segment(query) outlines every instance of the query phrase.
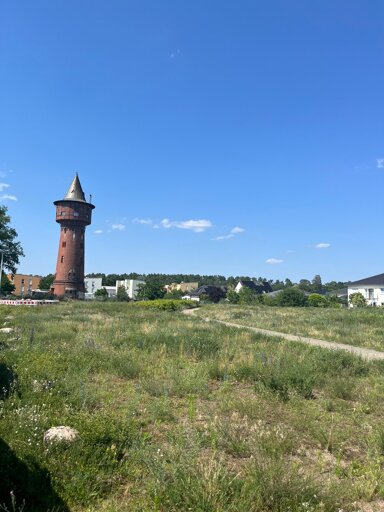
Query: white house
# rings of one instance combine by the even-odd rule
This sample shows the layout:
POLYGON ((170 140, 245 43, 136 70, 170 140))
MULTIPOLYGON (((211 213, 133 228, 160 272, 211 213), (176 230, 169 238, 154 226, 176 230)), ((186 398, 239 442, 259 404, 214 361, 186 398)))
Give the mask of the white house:
POLYGON ((118 287, 124 286, 129 298, 134 300, 137 298, 137 294, 139 285, 143 284, 144 286, 145 282, 141 280, 125 279, 127 280, 117 280, 116 283, 116 289, 117 291, 118 287))
POLYGON ((239 293, 241 289, 245 287, 257 294, 269 293, 273 291, 273 290, 270 284, 266 281, 261 282, 257 281, 245 280, 240 280, 236 286, 234 290, 237 293, 239 293))
POLYGON ((102 278, 100 277, 98 278, 86 278, 84 279, 85 289, 85 299, 93 299, 94 297, 94 293, 98 290, 102 288, 102 278))
POLYGON ((348 303, 351 294, 360 292, 364 297, 368 305, 373 306, 384 306, 384 273, 356 281, 348 284, 348 303))

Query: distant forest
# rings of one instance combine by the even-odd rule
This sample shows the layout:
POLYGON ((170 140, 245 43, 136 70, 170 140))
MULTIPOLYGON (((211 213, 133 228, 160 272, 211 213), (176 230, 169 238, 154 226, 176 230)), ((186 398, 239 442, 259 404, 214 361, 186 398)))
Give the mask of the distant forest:
POLYGON ((322 283, 321 276, 317 274, 312 280, 302 279, 296 283, 287 278, 284 281, 280 280, 267 279, 263 277, 241 276, 232 276, 226 277, 222 275, 177 274, 140 274, 134 273, 122 274, 114 274, 92 273, 86 275, 86 277, 101 277, 103 286, 115 286, 117 280, 133 279, 154 282, 158 285, 164 286, 171 283, 192 282, 198 282, 199 286, 206 285, 224 286, 228 288, 234 288, 239 280, 248 280, 267 281, 272 286, 273 290, 278 290, 296 286, 304 291, 312 292, 336 290, 345 287, 348 283, 333 281, 326 283, 322 283))

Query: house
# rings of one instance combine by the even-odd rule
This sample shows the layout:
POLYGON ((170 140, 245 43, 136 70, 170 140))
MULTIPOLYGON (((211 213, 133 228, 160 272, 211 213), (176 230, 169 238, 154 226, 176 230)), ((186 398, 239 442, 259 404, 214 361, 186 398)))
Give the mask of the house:
POLYGON ((39 286, 42 276, 35 275, 13 274, 9 274, 8 277, 9 280, 15 287, 13 294, 21 296, 31 294, 33 290, 38 290, 39 286))
POLYGON ((219 302, 221 298, 225 298, 226 294, 226 288, 210 285, 203 285, 182 297, 182 299, 191 300, 199 302, 202 297, 206 296, 210 301, 215 302, 219 302))
POLYGON ((85 299, 93 299, 94 297, 95 292, 99 290, 103 287, 102 284, 102 279, 103 278, 100 277, 96 278, 86 278, 84 279, 85 289, 85 299))
POLYGON ((349 304, 350 295, 354 293, 361 293, 364 297, 368 305, 373 306, 384 306, 384 273, 383 273, 356 281, 348 284, 348 302, 349 304))
POLYGON ((175 291, 180 291, 184 293, 190 292, 198 288, 198 282, 182 282, 180 283, 173 283, 169 285, 165 285, 164 288, 166 292, 167 293, 175 291))
POLYGON ((139 280, 130 279, 127 279, 123 280, 117 280, 116 283, 116 292, 119 287, 123 286, 125 289, 129 298, 132 300, 136 300, 138 291, 140 285, 145 285, 145 281, 139 280))
POLYGON ((245 287, 249 289, 255 293, 256 294, 261 294, 274 292, 271 286, 267 281, 261 281, 263 282, 258 281, 242 280, 240 281, 239 281, 235 288, 235 293, 239 293, 241 289, 245 287))

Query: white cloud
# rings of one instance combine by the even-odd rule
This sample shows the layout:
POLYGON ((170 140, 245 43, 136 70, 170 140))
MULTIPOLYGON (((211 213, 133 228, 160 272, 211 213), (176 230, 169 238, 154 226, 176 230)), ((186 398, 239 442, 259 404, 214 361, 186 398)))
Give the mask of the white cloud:
POLYGON ((10 185, 5 183, 0 183, 0 192, 1 192, 5 191, 3 190, 10 187, 10 185))
POLYGON ((245 231, 245 229, 240 227, 236 227, 232 228, 229 234, 225 235, 218 236, 212 239, 213 240, 223 240, 232 238, 237 234, 241 233, 245 231))
POLYGON ((241 233, 245 231, 245 229, 240 227, 234 227, 231 231, 232 235, 233 234, 241 233))
POLYGON ((211 221, 202 219, 200 220, 175 221, 170 221, 169 219, 165 218, 160 223, 161 227, 168 229, 174 227, 181 229, 191 230, 195 232, 202 232, 214 226, 211 221))
POLYGON ((145 225, 149 225, 152 224, 152 220, 150 219, 142 219, 136 218, 131 222, 145 225))
POLYGON ((125 230, 125 225, 123 224, 112 224, 112 230, 116 230, 121 231, 125 230))
POLYGON ((331 244, 329 243, 318 243, 315 247, 318 249, 322 249, 329 248, 331 244))
POLYGON ((280 259, 272 258, 270 258, 266 260, 266 263, 269 264, 278 264, 283 263, 284 260, 280 259))
POLYGON ((213 240, 222 240, 229 239, 234 237, 234 235, 235 234, 231 233, 227 235, 218 236, 212 239, 213 240))
POLYGON ((12 195, 5 194, 0 197, 1 200, 9 200, 16 201, 18 200, 16 196, 12 195))
POLYGON ((377 168, 382 169, 384 168, 384 158, 377 158, 376 160, 377 164, 377 168))
POLYGON ((97 234, 102 234, 103 232, 103 230, 99 229, 97 230, 95 230, 94 233, 97 234))

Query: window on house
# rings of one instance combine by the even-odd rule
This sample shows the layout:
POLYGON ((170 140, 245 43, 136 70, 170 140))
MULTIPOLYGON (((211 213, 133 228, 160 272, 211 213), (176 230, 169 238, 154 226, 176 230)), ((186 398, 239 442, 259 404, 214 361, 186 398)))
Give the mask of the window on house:
POLYGON ((66 247, 66 243, 64 240, 62 243, 62 247, 65 248, 66 247))
POLYGON ((25 280, 23 277, 21 280, 21 284, 24 285, 25 281, 25 280))
POLYGON ((64 256, 61 256, 61 263, 64 263, 64 256))

